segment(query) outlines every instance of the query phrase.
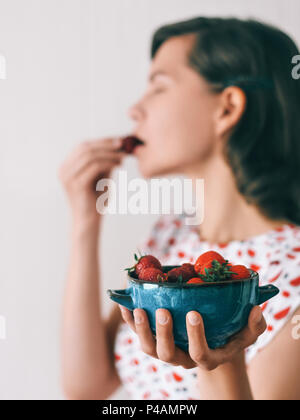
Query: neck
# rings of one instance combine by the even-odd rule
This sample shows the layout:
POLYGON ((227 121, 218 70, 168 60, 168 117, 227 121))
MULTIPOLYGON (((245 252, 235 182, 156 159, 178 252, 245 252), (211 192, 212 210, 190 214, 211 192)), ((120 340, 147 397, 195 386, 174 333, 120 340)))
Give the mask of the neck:
POLYGON ((262 213, 256 206, 248 204, 243 196, 239 193, 235 184, 235 180, 230 167, 226 163, 222 157, 218 156, 213 158, 205 165, 199 165, 199 167, 190 167, 188 171, 185 171, 185 175, 194 180, 200 178, 204 179, 204 221, 198 227, 201 239, 213 243, 225 243, 234 240, 244 240, 250 237, 262 234, 283 224, 289 222, 286 220, 273 220, 266 217, 262 213))

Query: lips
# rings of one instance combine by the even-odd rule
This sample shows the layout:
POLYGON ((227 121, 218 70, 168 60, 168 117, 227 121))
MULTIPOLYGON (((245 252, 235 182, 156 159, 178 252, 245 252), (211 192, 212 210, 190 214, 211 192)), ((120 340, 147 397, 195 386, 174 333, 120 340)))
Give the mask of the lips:
POLYGON ((122 145, 120 150, 125 152, 128 154, 132 154, 135 148, 139 145, 143 145, 146 143, 138 137, 134 135, 129 135, 131 136, 127 136, 122 139, 122 145))

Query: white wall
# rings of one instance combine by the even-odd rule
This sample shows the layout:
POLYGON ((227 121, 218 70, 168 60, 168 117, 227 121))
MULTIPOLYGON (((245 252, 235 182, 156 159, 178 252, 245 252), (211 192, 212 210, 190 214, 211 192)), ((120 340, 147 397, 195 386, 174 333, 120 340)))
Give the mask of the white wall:
MULTIPOLYGON (((0 190, 1 194, 0 221, 0 314, 6 321, 6 340, 0 340, 0 399, 61 399, 59 338, 62 298, 68 254, 69 214, 65 199, 57 178, 57 169, 67 153, 79 142, 87 138, 127 133, 133 126, 126 114, 128 108, 138 97, 145 86, 150 60, 149 56, 151 33, 161 24, 198 15, 232 15, 244 17, 257 17, 280 26, 300 42, 300 4, 298 0, 243 0, 220 1, 181 0, 0 0, 0 54, 5 55, 7 66, 7 80, 0 80, 0 190)), ((108 216, 105 221, 101 250, 103 311, 107 314, 111 305, 104 291, 109 287, 121 287, 122 279, 121 269, 131 263, 136 244, 141 240, 158 216, 108 216), (110 263, 112 253, 115 261, 114 267, 110 263)), ((124 165, 130 178, 138 175, 135 158, 129 157, 124 165)), ((112 398, 127 398, 121 388, 112 398)))

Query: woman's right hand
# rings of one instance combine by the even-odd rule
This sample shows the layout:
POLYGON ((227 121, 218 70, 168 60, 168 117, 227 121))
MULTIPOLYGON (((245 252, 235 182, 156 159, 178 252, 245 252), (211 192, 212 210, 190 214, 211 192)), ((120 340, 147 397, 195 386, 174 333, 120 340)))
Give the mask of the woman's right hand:
POLYGON ((109 178, 114 167, 118 166, 121 162, 126 153, 120 150, 122 143, 122 138, 105 138, 96 140, 83 142, 77 146, 65 160, 59 169, 59 178, 62 183, 67 195, 71 208, 72 214, 76 221, 81 221, 93 219, 98 221, 100 214, 97 210, 96 206, 96 202, 100 194, 96 190, 96 185, 99 180, 105 178, 109 178))

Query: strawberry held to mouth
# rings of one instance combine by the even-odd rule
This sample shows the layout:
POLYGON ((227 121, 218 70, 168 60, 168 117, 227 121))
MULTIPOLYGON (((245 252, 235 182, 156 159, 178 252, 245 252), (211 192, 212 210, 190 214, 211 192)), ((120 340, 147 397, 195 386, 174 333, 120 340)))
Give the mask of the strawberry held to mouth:
POLYGON ((137 137, 135 136, 127 136, 122 139, 122 145, 120 149, 120 150, 125 152, 128 154, 132 154, 136 146, 145 144, 144 143, 144 142, 137 137))

